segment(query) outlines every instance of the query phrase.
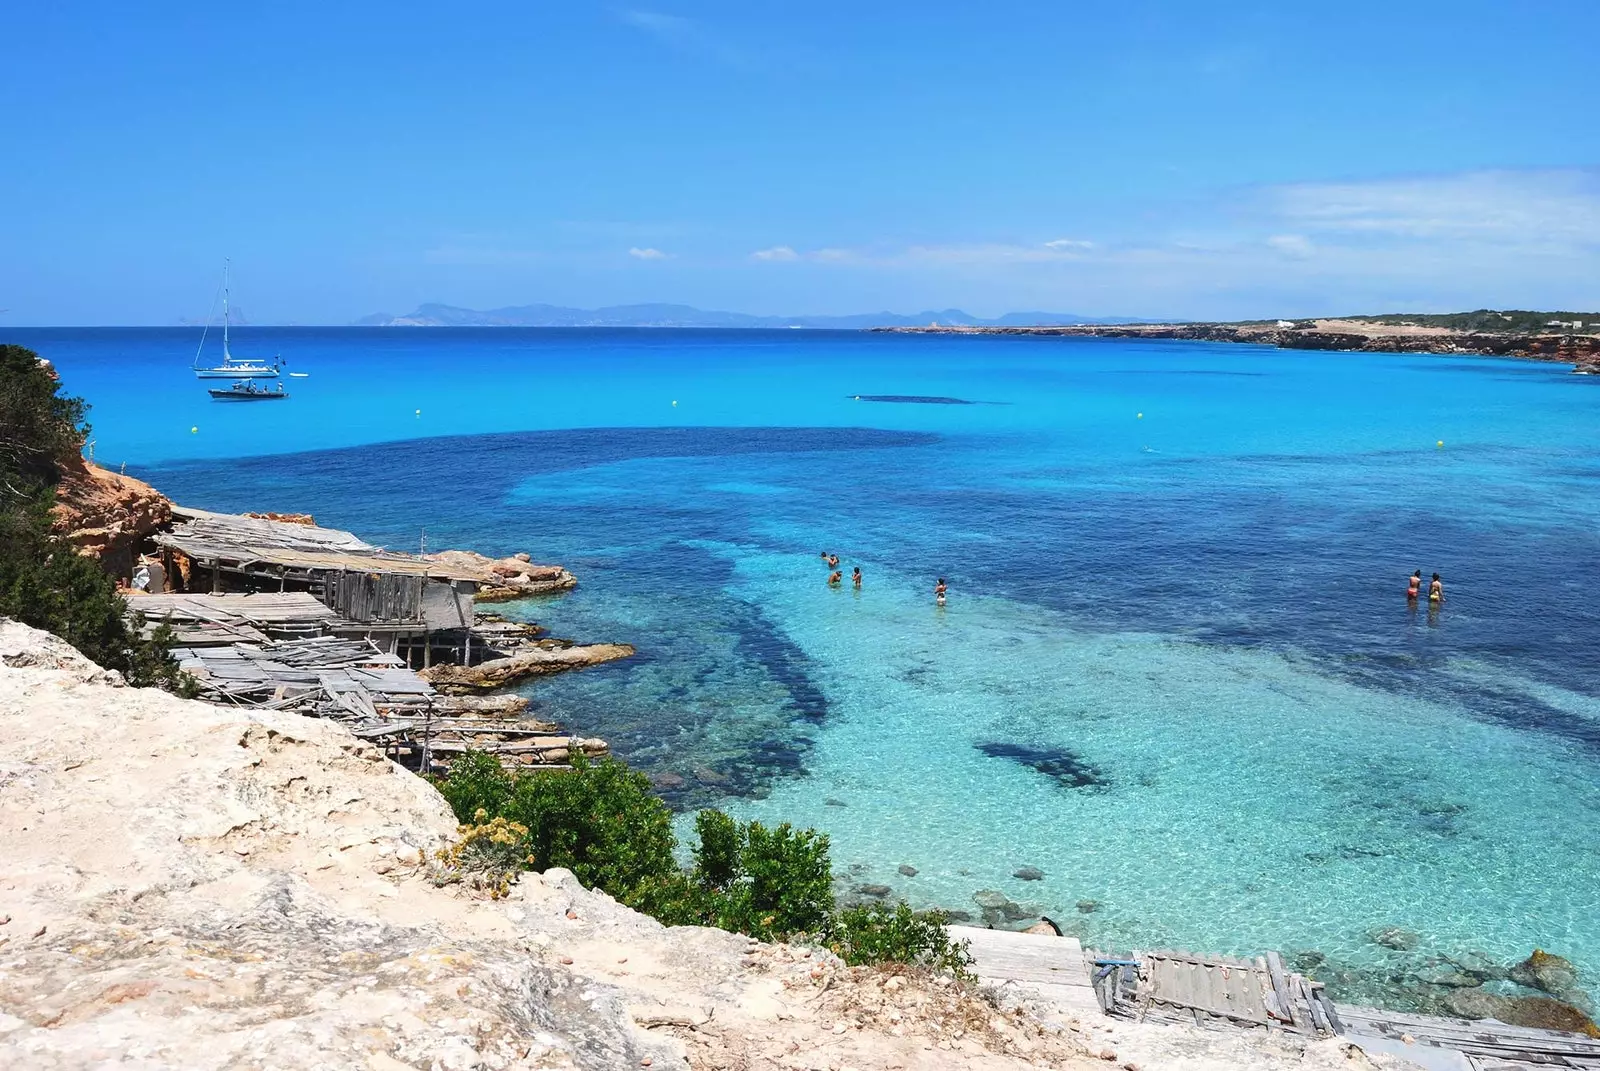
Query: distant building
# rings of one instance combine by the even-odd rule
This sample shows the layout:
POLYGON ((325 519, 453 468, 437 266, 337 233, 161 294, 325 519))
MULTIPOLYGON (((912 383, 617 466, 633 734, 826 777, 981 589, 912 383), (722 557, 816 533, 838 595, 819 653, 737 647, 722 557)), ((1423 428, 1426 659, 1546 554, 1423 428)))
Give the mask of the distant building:
POLYGON ((1292 329, 1296 327, 1295 321, 1281 320, 1276 321, 1276 326, 1280 329, 1292 329))

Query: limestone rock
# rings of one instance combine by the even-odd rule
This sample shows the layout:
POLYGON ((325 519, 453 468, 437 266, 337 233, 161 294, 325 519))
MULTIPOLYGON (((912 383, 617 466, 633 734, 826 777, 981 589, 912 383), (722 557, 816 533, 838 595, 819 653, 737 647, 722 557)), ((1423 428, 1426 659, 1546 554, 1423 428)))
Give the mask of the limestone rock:
POLYGON ((466 694, 497 689, 524 678, 591 666, 632 656, 636 650, 627 643, 541 647, 525 651, 509 657, 494 659, 470 666, 454 665, 437 665, 421 671, 420 675, 445 694, 466 694))
POLYGON ((1030 865, 1021 867, 1013 872, 1013 876, 1018 879, 1024 881, 1039 881, 1045 879, 1045 873, 1039 868, 1030 865))
POLYGON ((900 874, 907 877, 914 877, 919 873, 918 868, 909 864, 900 864, 897 869, 900 874))
POLYGON ((455 569, 477 574, 478 583, 486 586, 475 597, 480 601, 492 602, 564 591, 576 586, 576 577, 561 566, 535 564, 525 553, 502 559, 492 559, 474 552, 458 550, 447 550, 425 555, 427 559, 455 569))

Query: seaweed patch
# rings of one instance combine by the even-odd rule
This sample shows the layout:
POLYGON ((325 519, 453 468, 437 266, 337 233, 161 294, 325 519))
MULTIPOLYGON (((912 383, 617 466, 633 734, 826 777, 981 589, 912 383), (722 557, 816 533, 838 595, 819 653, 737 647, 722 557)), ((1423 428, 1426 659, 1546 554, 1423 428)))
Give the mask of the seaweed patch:
POLYGON ((1037 748, 1024 745, 992 741, 975 744, 976 748, 989 757, 1009 759, 1054 779, 1064 787, 1092 790, 1108 788, 1111 782, 1100 770, 1075 753, 1065 748, 1037 748))

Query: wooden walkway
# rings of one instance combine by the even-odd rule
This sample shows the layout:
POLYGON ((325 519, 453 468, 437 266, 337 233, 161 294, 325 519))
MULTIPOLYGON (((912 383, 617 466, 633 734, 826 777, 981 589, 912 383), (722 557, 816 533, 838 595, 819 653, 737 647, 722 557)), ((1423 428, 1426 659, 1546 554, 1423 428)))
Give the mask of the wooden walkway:
POLYGON ((948 930, 953 939, 968 942, 975 975, 986 985, 1033 991, 1039 998, 1082 1020, 1105 1014, 1137 1022, 1259 1030, 1310 1039, 1340 1037, 1371 1052, 1396 1055, 1430 1071, 1547 1071, 1552 1068, 1600 1069, 1600 1041, 1580 1034, 1512 1026, 1492 1020, 1458 1020, 1333 1003, 1320 983, 1287 969, 1277 953, 1246 959, 1161 950, 1136 952, 1124 959, 1084 951, 1076 939, 952 925, 948 930))
POLYGON ((1130 960, 1103 959, 1094 974, 1094 986, 1100 1005, 1108 1014, 1140 1021, 1193 1023, 1203 1025, 1214 1022, 1300 1034, 1309 1037, 1330 1037, 1342 1032, 1339 1017, 1320 984, 1285 968, 1276 951, 1251 960, 1218 956, 1200 956, 1179 950, 1136 951, 1130 960))
POLYGON ((973 962, 972 969, 982 983, 999 987, 1011 986, 1037 991, 1040 996, 1071 1014, 1083 1017, 1098 1017, 1102 1012, 1090 983, 1090 970, 1081 945, 1077 938, 1023 933, 952 925, 947 929, 953 939, 968 942, 973 962))
POLYGON ((1492 1020, 1461 1020, 1388 1011, 1340 1004, 1337 1008, 1345 1027, 1342 1035, 1369 1051, 1395 1054, 1434 1071, 1494 1071, 1529 1068, 1577 1068, 1600 1069, 1600 1040, 1565 1032, 1512 1026, 1492 1020))

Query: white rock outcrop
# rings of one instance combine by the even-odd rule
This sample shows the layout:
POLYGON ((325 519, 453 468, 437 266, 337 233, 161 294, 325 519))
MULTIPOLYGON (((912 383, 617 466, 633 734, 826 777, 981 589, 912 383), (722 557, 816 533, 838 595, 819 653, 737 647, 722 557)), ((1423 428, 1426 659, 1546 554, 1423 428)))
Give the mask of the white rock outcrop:
MULTIPOLYGON (((667 928, 582 888, 564 870, 525 876, 504 901, 476 900, 427 880, 425 860, 453 835, 455 822, 438 793, 335 725, 288 714, 216 707, 122 684, 59 641, 11 622, 0 625, 0 1068, 360 1068, 368 1071, 560 1068, 1106 1068, 1099 1049, 1117 1040, 1099 1031, 1049 1030, 944 987, 843 967, 825 955, 697 928, 667 928)), ((1336 1049, 1268 1053, 1232 1038, 1222 1060, 1205 1057, 1206 1041, 1188 1034, 1175 1067, 1371 1066, 1336 1049)), ((1130 1038, 1144 1067, 1161 1066, 1162 1034, 1130 1038)))

